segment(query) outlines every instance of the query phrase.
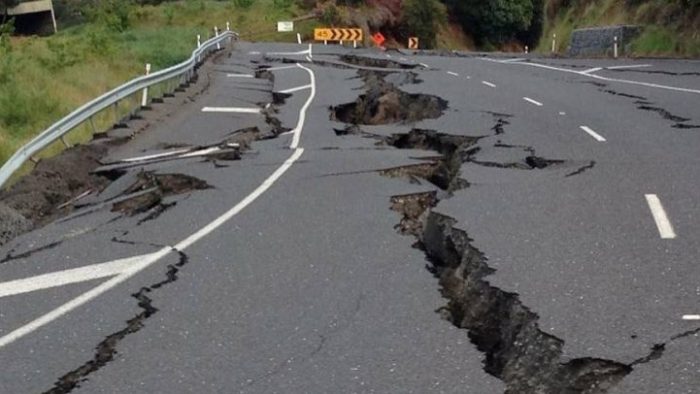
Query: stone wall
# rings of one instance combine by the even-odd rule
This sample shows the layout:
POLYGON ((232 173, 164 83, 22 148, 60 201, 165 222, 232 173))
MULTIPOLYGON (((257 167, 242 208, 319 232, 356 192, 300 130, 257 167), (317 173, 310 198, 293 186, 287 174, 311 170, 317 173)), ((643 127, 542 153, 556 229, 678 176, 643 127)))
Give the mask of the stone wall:
POLYGON ((638 26, 620 25, 622 26, 615 26, 588 28, 575 30, 572 34, 570 45, 568 49, 568 54, 572 56, 589 56, 612 55, 614 42, 614 37, 618 36, 619 54, 623 55, 628 52, 628 48, 633 39, 640 34, 641 28, 638 26))

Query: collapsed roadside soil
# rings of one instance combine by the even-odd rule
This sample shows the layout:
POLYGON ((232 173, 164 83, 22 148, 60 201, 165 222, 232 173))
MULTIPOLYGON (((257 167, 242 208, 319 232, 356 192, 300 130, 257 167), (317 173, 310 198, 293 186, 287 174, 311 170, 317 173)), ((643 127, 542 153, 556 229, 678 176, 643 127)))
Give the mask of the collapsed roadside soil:
MULTIPOLYGON (((41 227, 74 211, 75 207, 72 203, 79 197, 89 194, 98 194, 125 172, 116 172, 95 174, 95 170, 104 164, 102 160, 112 148, 126 143, 141 133, 148 132, 152 126, 193 104, 196 98, 208 91, 215 68, 231 51, 220 51, 200 67, 196 77, 189 83, 180 87, 173 93, 159 99, 154 99, 148 110, 141 111, 121 120, 110 130, 94 135, 91 142, 66 149, 59 155, 46 159, 41 159, 30 173, 21 178, 11 186, 0 191, 0 247, 21 234, 41 227)), ((242 149, 247 149, 252 141, 271 137, 254 128, 234 131, 230 134, 225 142, 230 143, 238 143, 242 149)), ((280 129, 279 121, 266 112, 268 122, 274 131, 280 129)), ((145 205, 160 203, 160 198, 150 198, 145 205)), ((214 160, 218 158, 212 157, 207 160, 214 160)))

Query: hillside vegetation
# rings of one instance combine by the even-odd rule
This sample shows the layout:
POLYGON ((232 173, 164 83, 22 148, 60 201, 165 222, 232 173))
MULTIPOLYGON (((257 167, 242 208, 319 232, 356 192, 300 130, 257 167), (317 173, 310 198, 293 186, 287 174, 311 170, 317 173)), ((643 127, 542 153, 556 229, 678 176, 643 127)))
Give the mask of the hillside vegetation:
MULTIPOLYGON (((619 24, 634 24, 643 26, 644 30, 640 37, 633 42, 631 49, 634 55, 658 55, 700 57, 700 0, 546 0, 544 32, 539 48, 543 51, 547 51, 551 44, 552 34, 556 32, 559 42, 568 43, 572 31, 577 28, 619 24)), ((561 44, 559 51, 566 51, 566 46, 561 44)))
MULTIPOLYGON (((285 36, 274 34, 277 20, 290 19, 305 13, 291 1, 269 0, 255 0, 212 1, 194 0, 170 2, 158 5, 138 5, 122 0, 110 0, 78 1, 65 0, 56 2, 59 7, 59 34, 47 37, 10 37, 11 24, 6 24, 0 32, 0 163, 4 162, 19 147, 40 132, 81 105, 117 86, 144 73, 145 63, 151 63, 155 71, 188 59, 196 44, 196 34, 202 35, 203 40, 212 35, 215 24, 222 30, 228 20, 240 32, 262 35, 271 40, 293 40, 289 32, 285 36)), ((103 119, 98 117, 98 128, 104 128, 113 121, 111 113, 103 119)), ((71 138, 80 138, 80 132, 71 138)))

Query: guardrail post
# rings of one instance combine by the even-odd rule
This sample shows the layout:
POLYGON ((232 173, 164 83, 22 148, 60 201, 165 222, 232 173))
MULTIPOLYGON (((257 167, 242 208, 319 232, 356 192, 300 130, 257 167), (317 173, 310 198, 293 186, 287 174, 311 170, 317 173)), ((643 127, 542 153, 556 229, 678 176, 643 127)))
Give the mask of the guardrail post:
MULTIPOLYGON (((146 86, 143 90, 142 94, 141 107, 143 108, 147 107, 148 101, 148 91, 150 90, 146 86)), ((146 65, 146 74, 144 75, 148 76, 150 74, 151 68, 151 64, 149 63, 147 64, 146 65)))
POLYGON ((614 36, 614 58, 618 58, 618 37, 616 36, 614 36))
MULTIPOLYGON (((201 36, 199 33, 197 36, 197 47, 198 49, 201 48, 201 36)), ((201 56, 202 55, 198 56, 197 61, 198 63, 201 62, 201 56)))
POLYGON ((69 143, 65 140, 64 136, 61 136, 60 139, 62 143, 63 143, 66 148, 70 148, 71 147, 69 143))
MULTIPOLYGON (((219 31, 217 26, 215 26, 214 29, 215 37, 218 37, 219 35, 219 31)), ((218 41, 216 45, 218 51, 219 50, 221 49, 220 43, 218 41)))
POLYGON ((97 132, 93 117, 92 116, 89 118, 89 122, 91 126, 92 132, 94 134, 98 133, 97 132))

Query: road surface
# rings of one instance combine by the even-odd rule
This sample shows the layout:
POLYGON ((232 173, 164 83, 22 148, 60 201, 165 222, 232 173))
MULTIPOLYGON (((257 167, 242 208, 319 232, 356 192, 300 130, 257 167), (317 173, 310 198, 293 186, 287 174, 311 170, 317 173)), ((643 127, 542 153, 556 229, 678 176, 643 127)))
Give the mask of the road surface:
MULTIPOLYGON (((0 246, 0 393, 323 393, 327 392, 428 393, 576 392, 611 393, 700 393, 700 277, 697 255, 700 250, 700 61, 648 59, 634 60, 517 58, 513 56, 388 52, 334 46, 238 43, 229 56, 215 64, 210 87, 171 117, 109 151, 103 161, 123 170, 105 190, 77 200, 72 214, 0 246), (196 147, 221 146, 239 130, 251 130, 259 138, 235 160, 215 160, 207 153, 187 155, 196 147), (170 194, 160 183, 133 184, 158 174, 177 174, 205 185, 170 194), (159 186, 163 200, 143 212, 118 210, 120 203, 159 186), (365 119, 353 128, 337 108, 379 94, 379 108, 349 107, 365 119), (396 202, 427 197, 412 217, 396 202), (379 79, 387 90, 373 91, 379 79)), ((129 129, 110 131, 110 137, 123 136, 129 129)))

